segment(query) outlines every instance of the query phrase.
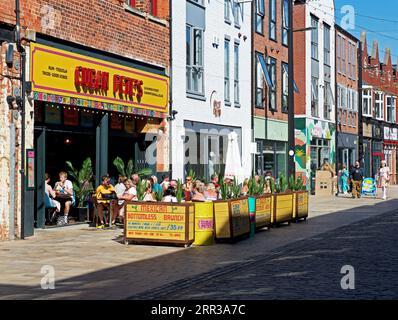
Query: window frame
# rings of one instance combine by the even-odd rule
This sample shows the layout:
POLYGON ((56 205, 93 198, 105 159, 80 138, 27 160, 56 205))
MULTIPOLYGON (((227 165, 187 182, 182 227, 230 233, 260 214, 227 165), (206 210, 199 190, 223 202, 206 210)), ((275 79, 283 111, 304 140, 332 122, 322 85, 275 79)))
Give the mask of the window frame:
POLYGON ((328 66, 331 66, 331 28, 328 24, 324 23, 323 22, 324 34, 324 64, 328 66), (328 41, 326 41, 327 31, 328 33, 328 41), (328 44, 328 45, 326 48, 326 44, 328 44))
POLYGON ((282 6, 281 11, 282 9, 282 45, 286 47, 290 46, 289 45, 289 29, 290 21, 289 2, 291 0, 282 0, 281 2, 282 6), (287 19, 287 25, 285 25, 285 20, 287 19), (286 16, 287 13, 287 17, 286 16), (285 40, 286 38, 286 42, 285 40))
POLYGON ((281 98, 282 96, 281 105, 281 111, 284 113, 288 113, 289 101, 289 87, 288 72, 287 75, 285 70, 288 70, 289 66, 289 64, 284 62, 282 62, 282 66, 281 70, 282 74, 282 83, 281 98), (286 108, 285 105, 285 98, 286 100, 286 108))
MULTIPOLYGON (((186 37, 188 36, 187 28, 191 29, 189 33, 190 38, 189 63, 188 62, 188 53, 187 51, 186 66, 187 71, 186 82, 187 80, 186 87, 186 92, 189 94, 204 96, 205 89, 204 88, 204 29, 187 24, 186 25, 186 37), (197 30, 201 35, 201 51, 200 56, 201 64, 195 64, 196 61, 200 59, 196 56, 195 43, 195 34, 197 30), (195 69, 197 69, 196 73, 201 74, 201 83, 197 82, 197 86, 200 86, 202 90, 200 91, 193 90, 194 84, 194 80, 193 73, 195 69), (188 75, 188 68, 190 69, 189 74, 189 82, 187 81, 188 75)), ((186 38, 186 40, 186 46, 188 42, 186 38)))
POLYGON ((240 44, 236 39, 234 42, 234 105, 237 107, 241 106, 240 105, 240 80, 239 82, 240 74, 239 70, 240 64, 239 65, 240 54, 240 44))
POLYGON ((231 101, 231 97, 230 86, 231 82, 230 81, 230 48, 231 40, 228 38, 224 38, 224 100, 226 104, 230 105, 231 101))
POLYGON ((277 59, 272 57, 268 57, 267 62, 268 73, 269 73, 273 86, 272 88, 269 88, 268 93, 268 109, 271 111, 277 111, 277 63, 277 59), (271 97, 273 97, 275 102, 275 106, 273 108, 271 105, 272 101, 273 101, 271 97))
POLYGON ((276 42, 277 40, 277 7, 276 0, 269 0, 269 31, 269 39, 276 42), (272 27, 274 31, 272 32, 271 33, 272 27))
POLYGON ((262 72, 262 67, 260 62, 257 56, 260 55, 264 56, 263 54, 259 52, 255 52, 256 68, 255 86, 256 90, 255 95, 255 107, 258 109, 265 109, 264 104, 264 89, 265 79, 263 79, 262 72), (259 96, 259 92, 261 92, 261 101, 262 102, 258 101, 259 96), (261 87, 259 86, 259 82, 261 83, 261 87), (258 80, 261 79, 260 81, 258 80))
POLYGON ((372 89, 368 88, 366 88, 363 90, 362 99, 362 106, 363 110, 362 111, 362 115, 366 117, 372 117, 372 96, 372 89), (369 113, 365 113, 364 111, 365 105, 364 101, 367 100, 368 112, 369 113), (370 94, 367 94, 368 93, 370 94))
POLYGON ((263 35, 264 33, 264 26, 265 8, 265 0, 256 0, 256 13, 255 24, 254 29, 256 33, 263 35), (259 30, 259 22, 261 22, 260 25, 261 25, 260 29, 262 30, 259 30), (261 2, 262 4, 262 12, 261 9, 261 2))
POLYGON ((319 19, 316 17, 312 15, 311 16, 311 27, 315 27, 317 28, 312 30, 311 31, 311 58, 317 61, 319 61, 319 19), (314 35, 316 35, 316 41, 315 43, 315 39, 314 35), (315 26, 314 22, 316 22, 316 26, 315 26))
POLYGON ((312 76, 311 79, 311 116, 317 118, 319 118, 319 79, 315 77, 312 76), (316 81, 316 83, 313 82, 316 81), (315 111, 317 112, 312 112, 315 111), (316 92, 316 96, 315 94, 316 92))
POLYGON ((375 105, 374 107, 375 113, 375 117, 377 120, 381 120, 384 121, 384 93, 380 91, 377 91, 373 94, 375 94, 375 98, 374 101, 375 105), (376 99, 379 95, 380 99, 376 99), (378 105, 379 107, 379 108, 377 107, 378 105), (379 110, 380 112, 380 113, 378 112, 379 110), (381 117, 380 115, 381 113, 381 117))

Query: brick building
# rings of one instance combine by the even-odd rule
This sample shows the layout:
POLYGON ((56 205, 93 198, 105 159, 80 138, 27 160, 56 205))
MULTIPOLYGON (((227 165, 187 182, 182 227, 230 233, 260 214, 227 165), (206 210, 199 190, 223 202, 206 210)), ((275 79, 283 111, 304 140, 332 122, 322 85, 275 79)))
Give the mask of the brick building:
POLYGON ((307 178, 307 188, 311 186, 309 180, 315 177, 315 173, 326 160, 334 167, 335 163, 335 134, 336 130, 335 119, 335 59, 335 33, 334 0, 309 1, 295 0, 293 10, 293 30, 302 30, 294 33, 294 79, 298 86, 299 92, 295 93, 294 100, 295 116, 296 172, 307 178))
POLYGON ((75 167, 80 167, 84 159, 91 158, 97 185, 102 174, 118 175, 112 163, 116 156, 126 161, 133 158, 141 166, 149 166, 156 173, 168 171, 168 139, 158 139, 156 146, 158 151, 153 162, 147 163, 145 159, 145 149, 150 144, 144 136, 152 129, 157 135, 167 133, 167 118, 169 111, 169 68, 170 58, 169 1, 146 0, 68 1, 20 0, 22 46, 26 52, 26 76, 28 93, 26 99, 26 137, 25 142, 27 161, 25 165, 27 177, 24 216, 21 218, 21 180, 18 172, 21 167, 21 113, 8 107, 7 97, 21 97, 19 80, 21 65, 17 53, 14 53, 14 64, 12 68, 6 64, 5 55, 11 44, 16 42, 13 31, 16 23, 14 0, 2 0, 0 7, 0 81, 1 88, 0 101, 0 184, 4 187, 0 200, 0 240, 33 235, 33 227, 43 227, 45 222, 45 210, 44 173, 49 172, 53 178, 51 184, 58 180, 58 172, 67 170, 66 161, 71 160, 75 167))
POLYGON ((264 174, 270 171, 274 177, 282 173, 286 174, 287 170, 288 122, 288 56, 289 0, 260 0, 253 2, 254 9, 253 16, 253 54, 252 58, 253 64, 253 114, 254 138, 257 145, 255 168, 257 174, 264 174))
POLYGON ((386 49, 384 53, 384 59, 381 60, 382 55, 379 49, 377 41, 373 42, 372 49, 369 53, 365 32, 361 34, 362 52, 362 100, 363 142, 363 151, 365 171, 367 175, 373 177, 377 175, 381 160, 386 160, 392 174, 392 183, 397 183, 397 152, 398 138, 397 111, 398 82, 397 75, 397 65, 393 65, 391 55, 390 49, 386 49))
POLYGON ((358 107, 359 103, 358 96, 359 85, 358 62, 358 58, 359 40, 341 27, 336 24, 336 96, 337 118, 337 163, 345 165, 348 171, 358 158, 358 145, 359 141, 358 136, 358 107))

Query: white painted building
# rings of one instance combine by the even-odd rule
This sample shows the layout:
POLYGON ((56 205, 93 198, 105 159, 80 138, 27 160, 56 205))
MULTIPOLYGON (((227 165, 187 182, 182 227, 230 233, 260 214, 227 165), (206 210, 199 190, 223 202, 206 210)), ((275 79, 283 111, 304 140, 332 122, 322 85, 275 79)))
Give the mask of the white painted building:
POLYGON ((238 137, 244 176, 250 176, 252 164, 250 151, 251 141, 251 2, 238 4, 236 0, 173 0, 172 5, 172 99, 172 110, 178 112, 171 124, 171 148, 172 178, 184 178, 190 168, 194 169, 198 176, 208 179, 212 173, 224 174, 228 140, 228 132, 235 131, 238 137))

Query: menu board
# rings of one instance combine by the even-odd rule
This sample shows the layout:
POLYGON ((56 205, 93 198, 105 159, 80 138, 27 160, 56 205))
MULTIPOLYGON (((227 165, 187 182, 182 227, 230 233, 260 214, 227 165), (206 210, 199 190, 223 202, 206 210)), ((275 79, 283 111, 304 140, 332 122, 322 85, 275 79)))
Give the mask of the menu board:
POLYGON ((272 197, 260 197, 256 198, 256 227, 260 227, 271 223, 271 217, 272 205, 271 200, 272 202, 272 197))
POLYGON ((185 241, 186 237, 186 207, 160 204, 126 204, 126 229, 125 231, 127 239, 151 239, 158 240, 181 241, 185 241))
POLYGON ((231 207, 232 225, 233 237, 236 237, 250 232, 250 221, 248 203, 248 199, 243 199, 239 200, 231 201, 231 207))

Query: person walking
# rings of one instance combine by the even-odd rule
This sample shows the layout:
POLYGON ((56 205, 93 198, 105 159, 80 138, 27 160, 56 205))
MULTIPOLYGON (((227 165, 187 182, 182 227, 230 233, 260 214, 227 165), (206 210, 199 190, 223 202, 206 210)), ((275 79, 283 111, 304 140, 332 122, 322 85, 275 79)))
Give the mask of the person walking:
POLYGON ((379 185, 381 186, 382 190, 382 196, 383 200, 386 200, 387 198, 387 189, 389 184, 390 178, 390 170, 388 166, 387 167, 387 162, 384 160, 382 160, 381 163, 381 167, 379 170, 379 185))
POLYGON ((352 185, 352 197, 355 198, 361 198, 362 187, 363 175, 363 170, 360 166, 360 165, 359 161, 355 161, 355 165, 350 174, 351 175, 352 185))
POLYGON ((343 164, 341 169, 340 172, 339 180, 339 184, 341 188, 341 192, 346 195, 348 194, 348 188, 349 190, 348 183, 349 173, 345 164, 343 164))

